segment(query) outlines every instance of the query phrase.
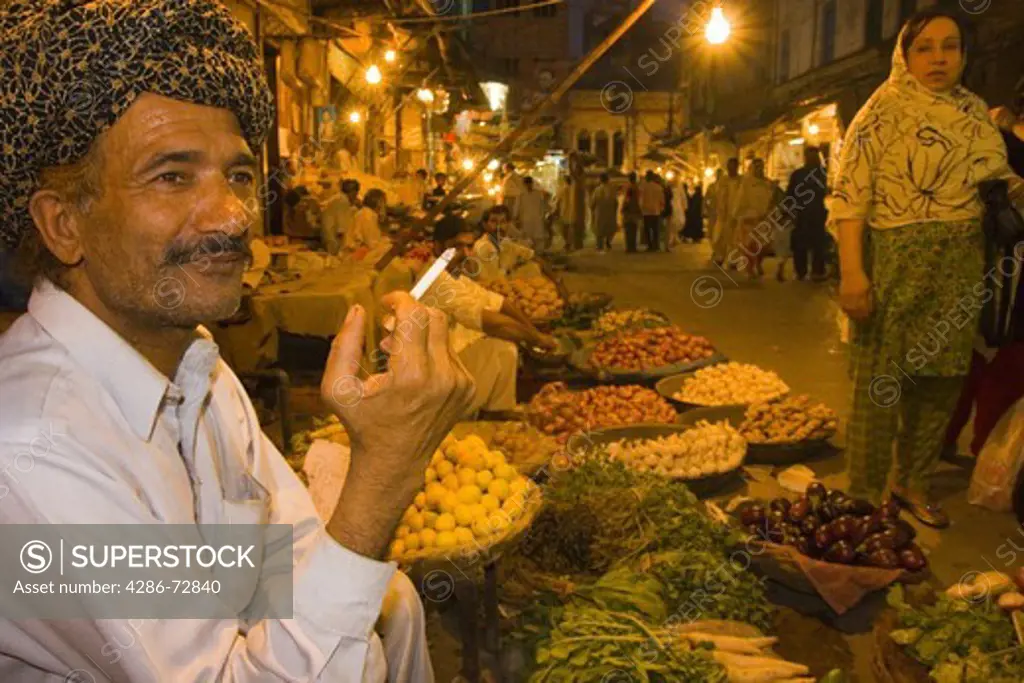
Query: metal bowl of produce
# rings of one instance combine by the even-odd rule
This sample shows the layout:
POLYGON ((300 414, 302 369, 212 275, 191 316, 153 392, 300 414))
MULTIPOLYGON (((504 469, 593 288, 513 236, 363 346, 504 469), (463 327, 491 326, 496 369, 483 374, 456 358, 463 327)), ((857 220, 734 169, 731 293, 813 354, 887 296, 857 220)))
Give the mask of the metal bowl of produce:
MULTIPOLYGON (((586 435, 586 446, 592 454, 602 451, 607 445, 624 440, 648 440, 689 431, 695 425, 668 425, 642 424, 629 426, 609 428, 595 431, 586 435)), ((730 471, 694 478, 668 477, 673 480, 685 484, 693 494, 701 498, 713 497, 732 487, 742 483, 741 467, 745 462, 741 460, 740 465, 730 471)))
MULTIPOLYGON (((655 389, 659 394, 680 411, 691 411, 699 409, 722 409, 740 412, 742 422, 742 416, 747 404, 737 404, 718 406, 710 406, 685 402, 675 397, 681 390, 686 381, 694 376, 698 367, 692 370, 667 377, 657 382, 655 389)), ((717 362, 727 362, 723 355, 717 362)), ((702 367, 715 364, 710 363, 702 367)), ((733 425, 738 428, 739 424, 733 425)))
POLYGON ((570 357, 576 350, 576 346, 569 337, 556 337, 559 347, 554 350, 544 349, 530 345, 524 346, 526 354, 533 364, 540 366, 553 368, 564 366, 568 361, 570 357))
MULTIPOLYGON (((763 465, 786 466, 799 463, 822 455, 833 449, 830 440, 834 433, 821 438, 783 443, 751 443, 748 439, 748 449, 745 463, 751 465, 763 465)), ((678 422, 683 425, 693 425, 700 421, 715 422, 725 420, 732 426, 741 431, 746 419, 746 405, 707 407, 684 404, 692 407, 680 414, 678 422)), ((682 403, 666 397, 671 402, 677 405, 682 403)))

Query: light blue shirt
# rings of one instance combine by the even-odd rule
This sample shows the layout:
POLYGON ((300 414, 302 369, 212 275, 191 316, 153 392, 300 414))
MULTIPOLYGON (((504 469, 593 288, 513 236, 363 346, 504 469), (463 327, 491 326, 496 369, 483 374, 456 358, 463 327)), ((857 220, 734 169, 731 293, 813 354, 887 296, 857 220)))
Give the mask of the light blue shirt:
POLYGON ((294 526, 294 618, 244 624, 238 620, 60 621, 0 621, 0 681, 60 683, 76 668, 92 674, 96 681, 181 682, 360 681, 379 642, 373 630, 395 565, 367 559, 342 547, 327 535, 307 491, 261 429, 246 393, 209 338, 197 338, 183 357, 173 383, 73 297, 47 283, 33 291, 28 310, 0 339, 0 524, 115 523, 251 523, 262 520, 294 526), (103 646, 131 639, 132 646, 111 649, 103 646))

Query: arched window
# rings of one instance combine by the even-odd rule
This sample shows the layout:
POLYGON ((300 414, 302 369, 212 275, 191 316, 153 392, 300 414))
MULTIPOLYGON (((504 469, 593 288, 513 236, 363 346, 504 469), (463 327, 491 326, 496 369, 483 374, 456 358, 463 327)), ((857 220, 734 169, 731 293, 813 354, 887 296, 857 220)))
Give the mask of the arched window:
POLYGON ((609 163, 609 140, 608 135, 604 130, 596 132, 594 143, 594 155, 599 165, 607 166, 609 163))
POLYGON ((576 138, 576 148, 578 152, 587 154, 591 153, 591 137, 589 131, 585 129, 578 131, 576 138))
POLYGON ((612 159, 611 166, 615 168, 620 168, 624 165, 625 147, 625 137, 624 133, 620 131, 616 131, 613 135, 612 144, 612 159))

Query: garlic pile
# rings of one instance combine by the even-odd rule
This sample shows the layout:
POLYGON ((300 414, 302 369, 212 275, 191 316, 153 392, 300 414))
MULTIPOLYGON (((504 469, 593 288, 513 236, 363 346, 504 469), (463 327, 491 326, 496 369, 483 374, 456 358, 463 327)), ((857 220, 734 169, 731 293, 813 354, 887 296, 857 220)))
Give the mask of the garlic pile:
POLYGON ((665 476, 684 479, 697 479, 734 470, 741 465, 746 454, 747 444, 740 434, 725 421, 713 424, 701 420, 693 428, 673 435, 643 440, 623 440, 610 444, 607 448, 608 458, 618 460, 640 472, 652 472, 665 476))
POLYGON ((744 405, 773 400, 788 393, 789 388, 778 375, 753 365, 734 362, 730 362, 704 368, 696 372, 673 397, 677 400, 692 404, 705 406, 744 405))

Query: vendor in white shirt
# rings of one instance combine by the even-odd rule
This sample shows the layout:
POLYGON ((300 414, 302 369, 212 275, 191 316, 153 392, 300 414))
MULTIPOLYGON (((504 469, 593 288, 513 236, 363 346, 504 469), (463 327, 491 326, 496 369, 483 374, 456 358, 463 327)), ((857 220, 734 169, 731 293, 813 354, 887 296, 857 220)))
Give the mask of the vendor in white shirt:
POLYGON ((346 235, 344 245, 347 252, 351 253, 358 259, 367 258, 367 254, 382 254, 390 248, 390 240, 383 236, 380 225, 386 214, 386 195, 382 190, 374 188, 366 192, 362 201, 362 207, 355 213, 352 228, 346 235))
POLYGON ((340 194, 334 197, 323 210, 321 218, 321 228, 322 240, 325 250, 332 255, 338 254, 345 242, 347 235, 352 231, 358 206, 358 195, 360 188, 358 181, 351 179, 345 179, 340 182, 340 194))
POLYGON ((474 379, 477 390, 475 399, 466 415, 472 415, 478 411, 499 412, 513 410, 516 405, 516 377, 518 366, 518 344, 527 344, 546 349, 555 349, 558 345, 554 338, 539 331, 526 316, 503 297, 482 287, 463 274, 463 270, 470 264, 475 235, 468 223, 459 216, 447 216, 435 225, 435 257, 453 246, 459 251, 446 272, 442 274, 422 298, 423 303, 447 313, 452 323, 450 342, 453 350, 474 379))
POLYGON ((534 250, 516 239, 518 233, 509 221, 510 212, 507 206, 497 205, 485 212, 482 224, 482 234, 474 244, 473 257, 463 267, 463 271, 477 281, 485 285, 498 280, 544 276, 558 284, 559 280, 544 260, 537 257, 534 250))
POLYGON ((200 324, 228 318, 239 305, 257 203, 258 150, 274 123, 273 98, 263 72, 260 47, 225 7, 213 0, 97 0, 0 4, 0 78, 11 97, 0 101, 0 148, 7 173, 0 173, 0 246, 18 249, 19 264, 33 273, 35 288, 26 313, 0 338, 0 460, 5 476, 0 525, 117 524, 129 529, 139 524, 269 523, 291 525, 293 533, 293 617, 286 619, 210 618, 172 619, 0 619, 0 680, 51 683, 86 680, 125 683, 363 682, 432 681, 421 605, 410 580, 382 559, 403 513, 421 487, 429 458, 472 398, 472 382, 450 351, 446 317, 397 293, 386 300, 399 322, 384 347, 404 349, 390 358, 388 378, 359 379, 367 312, 355 305, 335 340, 321 386, 325 406, 339 417, 352 440, 351 464, 341 498, 327 523, 320 521, 307 491, 260 427, 246 392, 200 324), (37 88, 39 71, 21 68, 16 45, 46 58, 47 88, 37 88), (50 435, 45 454, 10 482, 11 464, 37 448, 42 433, 50 435), (84 92, 73 117, 67 117, 69 97, 84 92), (23 110, 29 94, 35 95, 32 118, 23 110))

